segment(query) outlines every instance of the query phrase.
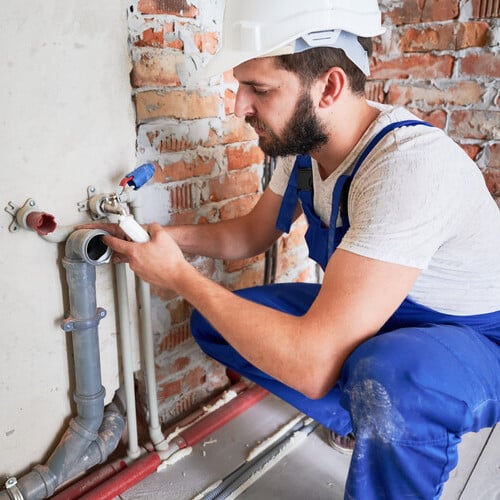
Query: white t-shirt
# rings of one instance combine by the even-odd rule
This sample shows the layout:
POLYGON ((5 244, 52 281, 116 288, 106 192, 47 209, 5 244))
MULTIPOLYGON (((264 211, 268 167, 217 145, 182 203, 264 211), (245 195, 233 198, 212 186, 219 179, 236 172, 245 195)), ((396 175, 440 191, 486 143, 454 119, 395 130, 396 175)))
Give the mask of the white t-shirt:
MULTIPOLYGON (((439 129, 419 125, 411 127, 398 128, 386 135, 365 160, 354 177, 349 191, 348 208, 350 228, 338 247, 367 257, 417 268, 423 270, 409 294, 412 300, 440 312, 457 315, 481 314, 500 310, 500 211, 487 189, 482 174, 466 153, 439 129)), ((315 212, 327 226, 330 218, 332 191, 336 181, 340 175, 351 172, 357 158, 368 143, 385 125, 402 120, 417 118, 405 109, 369 103, 382 111, 342 164, 325 180, 321 179, 316 161, 312 162, 315 212)), ((278 158, 275 172, 270 183, 270 189, 280 195, 284 195, 295 157, 278 158)))

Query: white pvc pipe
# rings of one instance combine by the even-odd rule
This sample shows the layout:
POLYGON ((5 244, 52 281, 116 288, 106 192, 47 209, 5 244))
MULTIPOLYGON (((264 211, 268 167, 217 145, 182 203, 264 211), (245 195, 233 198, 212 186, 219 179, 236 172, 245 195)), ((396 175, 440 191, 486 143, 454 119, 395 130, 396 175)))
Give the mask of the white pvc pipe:
MULTIPOLYGON (((157 450, 161 450, 163 446, 168 447, 167 443, 160 427, 156 386, 155 365, 151 308, 150 285, 138 278, 138 295, 140 316, 142 349, 144 364, 143 368, 144 372, 148 404, 149 416, 149 432, 151 440, 157 450)), ((134 191, 131 203, 132 212, 136 221, 139 223, 143 222, 141 197, 134 191)))
POLYGON ((118 308, 119 332, 123 380, 124 385, 127 414, 128 444, 127 455, 134 459, 139 457, 141 453, 138 443, 138 439, 134 382, 131 337, 130 316, 126 270, 126 264, 115 264, 115 270, 118 308))
POLYGON ((156 383, 154 353, 152 330, 150 290, 150 285, 141 280, 138 280, 138 292, 140 308, 141 335, 144 363, 144 372, 148 402, 149 418, 149 433, 156 450, 158 445, 165 440, 160 426, 156 388, 156 383))

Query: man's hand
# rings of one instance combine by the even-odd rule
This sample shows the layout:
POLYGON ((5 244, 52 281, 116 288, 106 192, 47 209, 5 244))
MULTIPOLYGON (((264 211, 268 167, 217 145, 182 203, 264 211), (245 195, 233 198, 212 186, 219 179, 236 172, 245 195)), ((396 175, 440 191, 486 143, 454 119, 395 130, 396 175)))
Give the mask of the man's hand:
POLYGON ((177 244, 167 231, 158 224, 151 224, 147 227, 152 241, 145 243, 133 243, 115 236, 104 236, 102 241, 114 251, 113 258, 113 263, 128 263, 132 271, 141 279, 153 285, 163 288, 175 289, 176 278, 181 275, 183 269, 189 265, 185 260, 181 250, 177 244))
POLYGON ((123 239, 127 239, 126 235, 119 225, 115 223, 101 222, 93 222, 91 223, 87 223, 78 225, 76 229, 99 229, 105 231, 111 235, 123 239))

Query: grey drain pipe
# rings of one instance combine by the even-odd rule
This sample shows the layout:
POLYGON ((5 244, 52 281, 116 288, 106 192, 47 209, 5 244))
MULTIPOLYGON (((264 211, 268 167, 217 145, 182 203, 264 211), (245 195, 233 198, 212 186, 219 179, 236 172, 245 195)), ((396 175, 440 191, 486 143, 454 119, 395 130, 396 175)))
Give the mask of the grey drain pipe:
POLYGON ((68 428, 46 464, 37 465, 28 473, 19 479, 11 478, 6 481, 6 491, 0 491, 0 500, 38 500, 52 496, 56 489, 64 483, 92 467, 105 461, 111 452, 116 448, 125 425, 123 405, 118 390, 112 403, 104 407, 105 390, 102 385, 101 378, 98 332, 98 323, 107 313, 102 309, 96 307, 96 274, 95 267, 108 261, 112 251, 100 240, 105 231, 81 229, 73 232, 67 240, 63 262, 69 291, 70 314, 61 327, 72 334, 76 386, 74 396, 78 415, 71 419, 68 428))

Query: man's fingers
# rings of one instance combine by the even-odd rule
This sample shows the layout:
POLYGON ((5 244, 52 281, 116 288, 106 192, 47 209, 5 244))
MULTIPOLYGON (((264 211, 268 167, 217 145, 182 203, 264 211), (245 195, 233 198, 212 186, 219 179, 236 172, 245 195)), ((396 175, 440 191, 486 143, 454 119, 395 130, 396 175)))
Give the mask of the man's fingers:
POLYGON ((127 250, 130 245, 130 243, 117 237, 108 235, 104 235, 102 238, 103 243, 109 247, 114 251, 120 254, 127 254, 127 250))

